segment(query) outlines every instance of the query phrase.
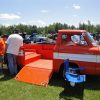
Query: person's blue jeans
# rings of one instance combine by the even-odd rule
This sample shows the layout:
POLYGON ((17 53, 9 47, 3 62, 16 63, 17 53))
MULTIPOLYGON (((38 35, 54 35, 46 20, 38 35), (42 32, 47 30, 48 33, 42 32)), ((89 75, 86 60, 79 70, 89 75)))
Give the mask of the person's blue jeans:
POLYGON ((10 72, 10 76, 11 75, 17 74, 17 66, 16 59, 16 55, 8 53, 7 54, 8 66, 10 72))

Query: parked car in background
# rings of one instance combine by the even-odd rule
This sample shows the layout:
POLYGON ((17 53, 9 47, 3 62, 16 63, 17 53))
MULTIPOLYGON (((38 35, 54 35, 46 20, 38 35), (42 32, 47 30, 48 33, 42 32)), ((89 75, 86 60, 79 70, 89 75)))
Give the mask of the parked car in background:
POLYGON ((36 36, 35 41, 36 42, 46 42, 47 41, 47 37, 41 36, 36 36))
POLYGON ((24 39, 23 38, 23 42, 27 44, 30 43, 31 43, 30 35, 26 35, 24 39))
POLYGON ((46 42, 48 38, 41 35, 36 35, 38 34, 32 35, 34 34, 30 35, 26 35, 24 39, 24 43, 28 43, 26 44, 31 43, 41 43, 39 42, 43 43, 41 42, 46 42))

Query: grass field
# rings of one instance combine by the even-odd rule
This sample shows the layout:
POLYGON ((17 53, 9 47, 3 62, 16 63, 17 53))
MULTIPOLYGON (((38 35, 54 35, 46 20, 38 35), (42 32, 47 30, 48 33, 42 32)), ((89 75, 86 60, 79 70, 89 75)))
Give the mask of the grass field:
POLYGON ((53 76, 50 81, 49 86, 47 87, 38 86, 30 84, 17 81, 13 78, 10 76, 4 76, 2 73, 0 76, 0 100, 100 100, 100 76, 89 77, 87 80, 88 81, 84 84, 84 88, 82 88, 82 85, 80 85, 75 88, 71 88, 66 84, 65 83, 63 80, 64 79, 58 78, 56 74, 54 75, 53 76))

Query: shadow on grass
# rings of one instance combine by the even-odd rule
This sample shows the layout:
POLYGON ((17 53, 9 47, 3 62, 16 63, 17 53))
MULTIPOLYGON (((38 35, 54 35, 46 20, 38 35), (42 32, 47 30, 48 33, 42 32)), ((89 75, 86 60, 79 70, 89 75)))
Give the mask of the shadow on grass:
POLYGON ((82 100, 83 100, 84 90, 84 84, 78 84, 74 87, 71 87, 68 82, 67 82, 62 78, 64 77, 58 77, 58 74, 54 73, 50 81, 49 85, 54 86, 61 87, 65 89, 59 94, 59 99, 63 100, 61 99, 66 100, 72 100, 72 98, 76 98, 82 100))
POLYGON ((51 81, 50 79, 49 85, 54 86, 60 87, 64 87, 65 86, 65 82, 63 77, 58 77, 60 76, 56 73, 55 72, 52 76, 51 81))
POLYGON ((76 98, 80 100, 83 100, 84 94, 84 84, 78 84, 74 87, 71 86, 67 83, 63 91, 59 94, 59 98, 62 99, 63 98, 65 100, 73 100, 73 98, 76 98))
POLYGON ((84 94, 84 89, 96 91, 94 90, 100 90, 100 76, 87 76, 86 81, 84 84, 80 84, 79 86, 79 84, 74 88, 70 86, 69 87, 69 83, 64 81, 64 79, 60 77, 58 77, 58 74, 53 74, 53 75, 50 81, 49 85, 54 86, 61 87, 65 88, 64 89, 59 95, 60 100, 62 98, 65 100, 72 100, 73 97, 77 98, 81 100, 83 100, 84 94))
POLYGON ((85 88, 89 90, 100 90, 100 75, 96 76, 87 76, 87 79, 85 84, 85 88))
POLYGON ((9 75, 9 73, 8 69, 5 68, 5 70, 4 68, 0 74, 0 81, 6 81, 11 79, 15 77, 13 75, 9 75))

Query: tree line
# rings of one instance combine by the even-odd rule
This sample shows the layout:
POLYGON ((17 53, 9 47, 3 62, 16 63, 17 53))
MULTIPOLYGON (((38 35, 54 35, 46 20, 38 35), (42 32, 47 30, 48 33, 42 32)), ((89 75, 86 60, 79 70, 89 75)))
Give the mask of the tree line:
POLYGON ((94 25, 90 23, 92 22, 88 21, 87 25, 86 23, 79 23, 79 26, 77 27, 73 25, 69 25, 65 23, 64 24, 60 23, 54 23, 48 26, 42 27, 38 27, 35 25, 25 25, 21 24, 17 25, 12 25, 7 27, 2 25, 0 25, 0 35, 4 34, 8 34, 9 35, 10 34, 16 29, 20 30, 22 33, 26 32, 26 33, 31 35, 32 33, 36 33, 46 35, 50 33, 56 33, 59 31, 57 30, 64 29, 76 29, 87 30, 89 32, 93 33, 97 36, 100 36, 100 24, 94 25))

